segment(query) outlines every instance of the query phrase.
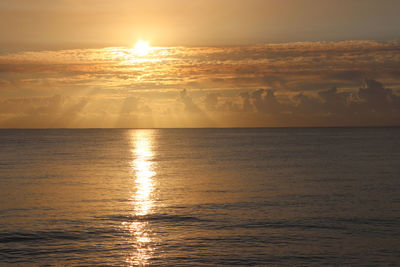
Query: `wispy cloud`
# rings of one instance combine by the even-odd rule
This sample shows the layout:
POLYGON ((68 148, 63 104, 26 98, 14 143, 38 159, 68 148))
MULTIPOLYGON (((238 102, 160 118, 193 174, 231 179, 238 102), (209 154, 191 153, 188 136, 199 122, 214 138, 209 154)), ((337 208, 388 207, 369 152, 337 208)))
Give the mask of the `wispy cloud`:
POLYGON ((400 43, 381 43, 366 41, 296 43, 241 47, 186 47, 154 48, 148 55, 140 57, 132 49, 120 48, 62 50, 56 51, 29 51, 14 53, 0 54, 0 98, 2 102, 0 126, 52 126, 52 121, 57 121, 57 127, 76 127, 78 121, 56 119, 55 114, 64 113, 81 119, 79 126, 86 124, 98 127, 136 127, 141 127, 220 126, 238 126, 311 125, 352 125, 399 124, 400 54, 400 43), (46 114, 54 119, 41 123, 33 123, 46 114), (68 106, 81 106, 74 114, 68 106), (86 99, 83 105, 79 99, 86 99), (24 121, 20 118, 30 118, 24 121))

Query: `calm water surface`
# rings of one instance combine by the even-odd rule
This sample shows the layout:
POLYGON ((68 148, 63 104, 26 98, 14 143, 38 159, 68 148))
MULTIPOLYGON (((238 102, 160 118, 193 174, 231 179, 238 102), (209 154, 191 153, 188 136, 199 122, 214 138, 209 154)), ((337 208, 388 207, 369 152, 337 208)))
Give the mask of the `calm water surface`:
POLYGON ((345 265, 398 266, 400 260, 400 128, 331 128, 283 129, 187 129, 143 130, 0 130, 0 265, 84 265, 122 266, 153 265, 181 266, 192 264, 198 266, 238 265, 275 266, 345 265))

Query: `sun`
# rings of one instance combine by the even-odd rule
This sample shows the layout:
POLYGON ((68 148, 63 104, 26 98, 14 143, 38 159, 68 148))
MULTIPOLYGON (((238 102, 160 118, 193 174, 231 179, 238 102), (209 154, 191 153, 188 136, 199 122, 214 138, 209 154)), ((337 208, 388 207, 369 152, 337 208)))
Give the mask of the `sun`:
POLYGON ((151 48, 148 42, 141 40, 139 40, 135 45, 135 52, 140 56, 144 56, 148 54, 151 48))

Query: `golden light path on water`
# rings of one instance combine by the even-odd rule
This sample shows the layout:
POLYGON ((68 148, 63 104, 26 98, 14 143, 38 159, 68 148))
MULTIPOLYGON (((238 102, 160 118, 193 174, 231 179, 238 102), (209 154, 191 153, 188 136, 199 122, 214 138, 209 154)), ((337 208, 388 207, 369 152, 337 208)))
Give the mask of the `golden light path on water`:
MULTIPOLYGON (((134 174, 135 192, 131 199, 134 207, 134 217, 139 218, 150 214, 153 206, 153 201, 152 194, 154 187, 154 183, 153 178, 156 173, 153 168, 152 136, 148 130, 136 130, 131 134, 132 154, 133 154, 132 169, 134 174)), ((135 240, 135 251, 128 257, 127 262, 134 266, 143 266, 148 264, 153 252, 151 233, 147 221, 138 219, 128 223, 129 231, 135 240)))

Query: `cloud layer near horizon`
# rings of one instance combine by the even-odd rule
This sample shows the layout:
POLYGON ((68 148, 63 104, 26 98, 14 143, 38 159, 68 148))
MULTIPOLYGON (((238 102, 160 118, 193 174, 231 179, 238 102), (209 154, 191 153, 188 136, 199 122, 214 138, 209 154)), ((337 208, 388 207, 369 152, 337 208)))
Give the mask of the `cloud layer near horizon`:
POLYGON ((379 43, 367 41, 350 41, 329 43, 295 43, 240 47, 184 47, 154 48, 147 56, 139 56, 133 49, 121 48, 45 51, 30 51, 0 54, 0 127, 185 127, 234 127, 257 126, 321 126, 400 125, 400 44, 396 42, 388 43, 379 43))

